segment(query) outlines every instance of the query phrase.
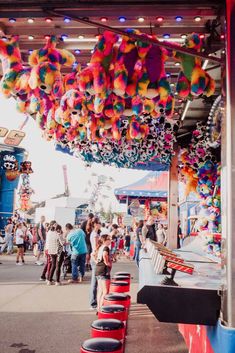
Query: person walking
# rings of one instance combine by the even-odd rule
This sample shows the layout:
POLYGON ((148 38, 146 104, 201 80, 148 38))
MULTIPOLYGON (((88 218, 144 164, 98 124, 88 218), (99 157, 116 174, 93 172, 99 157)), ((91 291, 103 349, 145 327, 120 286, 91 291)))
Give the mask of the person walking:
POLYGON ((65 227, 66 230, 67 240, 70 244, 72 248, 72 254, 71 258, 72 266, 72 279, 67 282, 71 283, 75 283, 82 282, 85 272, 86 255, 87 253, 86 235, 84 231, 81 229, 74 229, 73 226, 69 223, 67 223, 65 227), (78 272, 78 268, 79 266, 79 270, 78 272))
POLYGON ((16 227, 15 238, 15 242, 16 244, 18 249, 17 250, 16 261, 16 265, 21 265, 25 263, 24 258, 24 233, 22 227, 23 229, 22 223, 18 223, 16 227), (19 262, 19 259, 21 258, 22 263, 19 262))
POLYGON ((97 305, 97 287, 98 285, 96 277, 96 252, 98 247, 99 237, 99 233, 101 229, 101 224, 98 218, 95 218, 93 224, 94 224, 94 228, 90 236, 91 248, 92 249, 90 261, 91 266, 92 270, 91 278, 90 293, 90 309, 92 310, 96 309, 97 305))
POLYGON ((56 273, 56 281, 55 285, 61 285, 60 277, 61 273, 61 268, 64 261, 65 256, 65 252, 64 247, 66 244, 66 240, 63 234, 62 227, 59 225, 56 226, 56 231, 58 235, 58 241, 57 254, 56 273))
POLYGON ((158 226, 156 234, 157 234, 157 238, 158 242, 164 245, 166 245, 167 241, 167 235, 163 225, 160 223, 159 222, 158 226))
POLYGON ((91 268, 90 261, 91 247, 90 236, 93 229, 93 222, 95 217, 93 213, 89 213, 88 216, 88 218, 81 224, 81 228, 84 232, 85 234, 85 238, 87 247, 86 264, 86 271, 89 271, 91 268))
POLYGON ((48 275, 47 285, 52 285, 53 283, 53 276, 56 268, 57 258, 58 244, 59 236, 57 232, 56 231, 56 221, 51 221, 49 227, 48 233, 47 233, 45 245, 45 249, 48 253, 48 255, 50 258, 51 265, 50 268, 48 275))
POLYGON ((37 226, 38 248, 37 256, 37 260, 36 260, 35 264, 41 266, 39 265, 43 265, 43 262, 40 262, 40 257, 44 250, 44 246, 46 239, 46 229, 44 224, 45 222, 45 216, 41 216, 41 219, 37 226))
POLYGON ((140 220, 136 229, 136 233, 135 246, 135 260, 138 267, 139 265, 139 255, 142 244, 142 229, 144 225, 144 221, 142 220, 140 220))
POLYGON ((13 250, 13 233, 12 235, 13 229, 13 223, 11 218, 8 218, 7 223, 7 225, 5 227, 5 239, 4 237, 5 242, 3 246, 2 246, 0 250, 0 254, 2 254, 7 247, 7 253, 8 255, 12 254, 13 250))
POLYGON ((110 253, 111 236, 107 234, 103 234, 105 235, 101 235, 100 239, 101 241, 101 245, 98 250, 96 269, 96 275, 98 283, 97 304, 97 310, 98 312, 103 304, 104 296, 109 293, 110 283, 110 274, 112 266, 112 263, 110 253))
POLYGON ((150 240, 157 241, 155 226, 154 221, 152 216, 149 216, 147 222, 146 221, 146 226, 148 230, 146 236, 146 238, 149 238, 150 240))

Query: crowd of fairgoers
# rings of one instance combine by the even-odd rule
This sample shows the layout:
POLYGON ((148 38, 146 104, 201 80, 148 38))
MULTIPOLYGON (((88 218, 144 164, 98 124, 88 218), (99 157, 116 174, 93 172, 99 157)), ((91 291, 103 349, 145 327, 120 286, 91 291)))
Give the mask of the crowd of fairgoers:
POLYGON ((5 237, 0 236, 0 254, 5 253, 11 256, 14 252, 14 248, 17 248, 16 257, 16 265, 21 266, 25 264, 25 252, 32 252, 35 257, 35 265, 42 266, 44 265, 40 280, 45 281, 47 285, 61 285, 66 278, 67 273, 71 273, 72 278, 68 280, 68 283, 78 283, 82 282, 86 271, 91 271, 90 302, 91 309, 99 309, 104 297, 109 291, 112 263, 117 261, 122 257, 130 258, 130 250, 131 242, 134 242, 134 255, 132 258, 139 265, 139 256, 140 250, 144 245, 146 237, 164 244, 167 244, 167 232, 163 225, 159 223, 156 230, 154 221, 151 216, 145 221, 141 220, 133 227, 135 228, 102 223, 99 218, 90 213, 84 222, 75 226, 69 223, 65 225, 64 229, 55 221, 47 223, 44 216, 42 216, 40 222, 34 226, 26 224, 16 213, 13 217, 9 218, 5 227, 5 237), (41 260, 45 258, 45 263, 41 260))

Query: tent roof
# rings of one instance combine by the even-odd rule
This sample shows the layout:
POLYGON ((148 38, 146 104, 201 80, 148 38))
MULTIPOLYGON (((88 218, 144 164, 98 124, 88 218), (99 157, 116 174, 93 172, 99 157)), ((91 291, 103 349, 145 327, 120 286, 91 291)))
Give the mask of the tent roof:
POLYGON ((167 198, 168 192, 168 171, 154 171, 149 173, 143 178, 138 181, 137 182, 127 186, 115 189, 114 192, 116 197, 119 201, 123 201, 128 197, 154 198, 167 198))

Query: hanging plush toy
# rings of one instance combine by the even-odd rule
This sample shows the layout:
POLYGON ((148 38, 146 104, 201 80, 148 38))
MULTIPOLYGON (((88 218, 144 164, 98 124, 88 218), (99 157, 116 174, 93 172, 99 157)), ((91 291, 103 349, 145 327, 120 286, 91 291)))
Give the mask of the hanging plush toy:
POLYGON ((109 71, 111 62, 113 58, 114 44, 118 41, 118 36, 111 32, 105 31, 100 37, 96 45, 90 61, 89 66, 81 71, 78 78, 78 83, 80 91, 84 92, 87 94, 95 96, 95 100, 94 105, 95 109, 94 113, 101 113, 102 108, 99 106, 103 107, 104 101, 108 96, 111 92, 109 71))
POLYGON ((3 163, 2 166, 5 171, 5 175, 8 180, 11 181, 15 180, 19 175, 18 166, 18 162, 14 155, 4 155, 3 159, 3 163))
MULTIPOLYGON (((209 75, 206 71, 202 69, 202 60, 198 57, 193 56, 178 52, 174 52, 174 57, 181 65, 181 71, 179 75, 177 84, 176 89, 180 97, 185 98, 192 96, 198 96, 203 94, 209 97, 214 93, 215 89, 215 82, 209 75)), ((193 49, 198 53, 202 50, 203 44, 203 40, 201 39, 199 34, 193 33, 186 38, 185 43, 185 47, 189 49, 193 49)))
POLYGON ((19 47, 19 40, 18 36, 13 36, 10 40, 6 40, 0 39, 0 55, 2 63, 3 72, 3 76, 1 80, 0 88, 5 97, 9 98, 11 96, 17 97, 17 100, 21 106, 21 111, 24 112, 26 108, 25 109, 25 105, 28 99, 28 95, 30 90, 29 83, 30 69, 23 67, 22 62, 21 55, 19 47))
POLYGON ((61 124, 68 129, 71 125, 74 126, 78 123, 80 117, 87 115, 88 112, 84 103, 85 98, 84 95, 79 90, 71 89, 64 94, 60 102, 60 107, 57 109, 56 114, 56 121, 61 124))
POLYGON ((42 92, 47 94, 50 98, 55 99, 60 98, 63 93, 63 81, 61 71, 61 66, 72 66, 75 61, 75 57, 69 51, 61 49, 56 48, 56 36, 52 36, 47 39, 46 45, 42 48, 38 50, 34 50, 29 57, 29 63, 32 68, 29 81, 29 85, 31 89, 36 90, 40 97, 42 92))
POLYGON ((32 166, 31 167, 32 163, 29 161, 25 161, 21 163, 20 166, 20 173, 25 174, 29 174, 33 173, 32 166))

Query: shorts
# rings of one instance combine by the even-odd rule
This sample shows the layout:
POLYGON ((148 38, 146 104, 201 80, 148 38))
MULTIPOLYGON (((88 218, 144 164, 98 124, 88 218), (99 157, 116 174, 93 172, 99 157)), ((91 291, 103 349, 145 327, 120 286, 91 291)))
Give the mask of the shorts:
POLYGON ((96 280, 110 280, 110 275, 99 275, 95 277, 98 279, 96 280))
POLYGON ((43 252, 44 250, 44 241, 40 240, 39 240, 37 244, 38 244, 38 251, 43 252))
POLYGON ((126 246, 125 249, 126 252, 130 252, 130 246, 126 246))
POLYGON ((24 244, 16 244, 18 248, 24 248, 24 244))

